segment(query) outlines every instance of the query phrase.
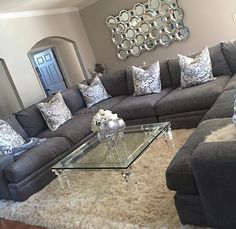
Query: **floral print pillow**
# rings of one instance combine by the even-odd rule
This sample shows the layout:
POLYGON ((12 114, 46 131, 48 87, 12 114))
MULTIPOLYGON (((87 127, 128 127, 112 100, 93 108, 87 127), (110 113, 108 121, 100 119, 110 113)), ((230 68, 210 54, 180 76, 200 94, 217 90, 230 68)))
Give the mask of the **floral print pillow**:
POLYGON ((160 69, 160 67, 159 62, 153 64, 146 70, 133 66, 132 67, 132 74, 134 86, 134 94, 135 96, 151 94, 156 93, 160 93, 161 91, 160 69))
POLYGON ((7 122, 0 120, 0 155, 11 155, 13 149, 22 145, 26 142, 25 141, 7 122))
POLYGON ((106 90, 102 83, 100 79, 96 76, 89 86, 84 84, 78 84, 80 90, 82 94, 88 108, 98 103, 111 97, 106 90))
POLYGON ((66 105, 62 96, 60 92, 58 92, 48 103, 42 102, 38 104, 37 105, 37 106, 46 122, 48 126, 48 127, 51 131, 55 131, 57 129, 63 124, 69 120, 73 117, 69 109, 66 105))
POLYGON ((180 64, 181 72, 181 88, 186 88, 206 83, 215 79, 213 76, 212 69, 212 65, 210 56, 208 48, 207 47, 203 49, 201 53, 194 58, 192 58, 184 56, 178 54, 179 66, 180 64))

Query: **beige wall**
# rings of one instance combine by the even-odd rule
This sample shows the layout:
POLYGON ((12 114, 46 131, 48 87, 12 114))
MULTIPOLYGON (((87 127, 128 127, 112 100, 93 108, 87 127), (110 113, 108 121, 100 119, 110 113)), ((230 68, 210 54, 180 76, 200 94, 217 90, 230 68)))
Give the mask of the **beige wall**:
POLYGON ((201 49, 205 46, 213 45, 223 40, 225 41, 233 39, 236 39, 236 24, 232 18, 233 13, 236 13, 236 0, 230 0, 218 1, 212 0, 178 0, 179 4, 184 10, 185 14, 184 23, 190 30, 190 36, 188 40, 184 42, 176 42, 167 48, 157 47, 154 51, 142 53, 140 57, 129 57, 127 61, 120 61, 116 56, 116 49, 111 40, 111 32, 106 28, 105 23, 106 17, 112 15, 116 16, 121 9, 131 9, 136 2, 146 2, 146 0, 100 0, 100 1, 80 12, 86 30, 97 61, 105 64, 109 73, 110 72, 135 64, 136 65, 141 65, 144 61, 147 63, 152 63, 157 60, 176 56, 177 53, 186 54, 195 52, 201 49))
POLYGON ((70 82, 70 86, 76 85, 77 83, 82 81, 85 79, 79 62, 75 52, 74 48, 72 44, 65 41, 59 41, 56 43, 56 47, 59 53, 61 62, 64 67, 66 75, 70 82))
POLYGON ((20 104, 15 93, 14 89, 11 84, 8 77, 9 77, 5 69, 4 63, 1 60, 0 62, 0 83, 1 87, 0 94, 0 118, 6 116, 11 113, 16 112, 21 109, 20 104))
POLYGON ((54 36, 59 36, 68 38, 75 41, 78 46, 81 55, 86 68, 92 67, 95 63, 95 59, 91 48, 87 38, 86 32, 84 31, 82 22, 79 13, 69 13, 65 14, 62 14, 24 18, 20 18, 0 21, 0 29, 1 33, 0 40, 0 58, 3 58, 8 66, 11 75, 25 107, 45 97, 44 93, 32 67, 27 54, 32 47, 39 41, 47 37, 54 36))

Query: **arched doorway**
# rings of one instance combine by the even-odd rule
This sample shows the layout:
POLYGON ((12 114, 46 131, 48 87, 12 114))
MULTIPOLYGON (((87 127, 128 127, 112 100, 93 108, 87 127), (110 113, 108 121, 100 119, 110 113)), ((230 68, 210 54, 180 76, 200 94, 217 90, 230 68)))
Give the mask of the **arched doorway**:
POLYGON ((76 43, 68 38, 60 37, 48 37, 36 43, 31 49, 28 54, 33 67, 38 78, 46 95, 48 96, 58 91, 64 90, 68 87, 73 86, 82 81, 88 78, 85 68, 76 43))

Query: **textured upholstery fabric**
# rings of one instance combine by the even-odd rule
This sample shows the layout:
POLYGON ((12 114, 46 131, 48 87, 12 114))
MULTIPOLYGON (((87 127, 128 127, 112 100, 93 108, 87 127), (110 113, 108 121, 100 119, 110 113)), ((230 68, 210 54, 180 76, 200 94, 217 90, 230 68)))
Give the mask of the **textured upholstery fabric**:
POLYGON ((222 51, 221 44, 217 44, 217 45, 210 47, 209 50, 211 58, 213 71, 213 76, 215 77, 223 75, 232 75, 231 69, 230 68, 224 55, 222 51))
POLYGON ((194 194, 198 192, 194 176, 193 175, 191 159, 192 161, 192 155, 194 151, 198 146, 198 145, 204 141, 206 136, 210 134, 213 131, 232 123, 232 119, 227 118, 225 119, 215 119, 207 120, 200 124, 199 126, 177 153, 171 162, 166 172, 167 185, 169 189, 177 191, 183 193, 187 193, 194 194))
POLYGON ((186 195, 187 194, 176 193, 175 198, 174 196, 176 208, 181 221, 183 225, 189 224, 190 225, 197 225, 203 227, 207 227, 208 223, 207 225, 206 217, 205 217, 201 202, 201 199, 199 195, 193 194, 194 195, 190 194, 186 195))
POLYGON ((181 89, 177 88, 170 93, 164 98, 159 102, 155 105, 157 115, 159 116, 180 113, 192 111, 203 110, 209 109, 213 105, 217 98, 223 90, 226 84, 230 78, 230 76, 221 76, 215 80, 201 85, 185 89, 181 89))
POLYGON ((0 199, 10 199, 12 198, 8 188, 8 182, 6 178, 3 169, 4 171, 4 168, 12 164, 13 163, 13 159, 12 156, 6 155, 0 155, 0 199))
POLYGON ((75 116, 70 120, 61 126, 56 130, 52 132, 51 132, 48 130, 44 131, 37 136, 37 137, 42 138, 63 137, 64 137, 68 138, 71 142, 72 146, 73 145, 79 142, 88 135, 91 134, 91 130, 90 130, 92 118, 93 118, 93 114, 86 114, 82 115, 79 115, 75 116))
POLYGON ((231 41, 227 42, 223 42, 221 43, 223 52, 226 59, 230 67, 233 74, 235 74, 236 72, 236 41, 231 41))
MULTIPOLYGON (((160 73, 161 83, 162 89, 169 88, 173 87, 172 86, 172 83, 170 75, 169 68, 167 61, 161 61, 159 62, 160 66, 160 73)), ((126 71, 127 82, 128 88, 128 93, 129 95, 133 95, 134 91, 134 88, 132 74, 132 69, 130 68, 129 67, 126 71)), ((147 66, 143 68, 146 69, 150 66, 147 66)))
POLYGON ((16 183, 24 179, 28 176, 29 176, 48 163, 57 157, 61 154, 70 149, 71 146, 69 142, 66 138, 50 138, 42 144, 22 154, 16 161, 5 168, 4 171, 6 176, 9 181, 16 183))
POLYGON ((112 106, 113 107, 121 101, 127 97, 128 96, 115 96, 117 97, 112 97, 107 100, 101 102, 89 108, 83 108, 76 112, 75 115, 84 114, 94 114, 100 110, 98 109, 112 110, 112 106))
POLYGON ((236 187, 236 183, 234 177, 236 170, 236 165, 235 167, 236 159, 236 141, 230 141, 226 142, 205 143, 201 144, 195 151, 192 158, 192 167, 195 178, 199 189, 199 193, 201 197, 201 201, 208 224, 215 228, 235 228, 236 222, 235 214, 236 204, 235 191, 236 187))
POLYGON ((79 110, 80 109, 84 107, 85 107, 85 103, 83 98, 78 88, 78 86, 74 86, 74 87, 68 89, 62 92, 61 93, 66 104, 70 110, 72 114, 79 110))
POLYGON ((232 89, 236 88, 236 74, 234 74, 230 80, 228 82, 224 89, 224 91, 232 90, 232 89))
POLYGON ((24 140, 27 140, 28 139, 28 135, 27 134, 20 124, 16 118, 14 114, 12 114, 8 116, 3 119, 5 121, 19 134, 21 135, 24 140))
POLYGON ((28 135, 30 137, 34 137, 44 130, 47 129, 47 125, 41 114, 36 105, 33 105, 23 110, 16 113, 16 117, 20 124, 24 129, 28 135))
POLYGON ((167 60, 168 62, 169 69, 172 82, 173 88, 177 88, 180 87, 181 77, 181 69, 179 63, 178 58, 172 58, 167 60))
POLYGON ((197 110, 199 111, 194 111, 186 112, 175 114, 158 116, 158 121, 161 122, 165 122, 167 121, 171 122, 171 128, 174 129, 187 129, 197 127, 199 123, 207 112, 209 110, 197 110))
POLYGON ((118 116, 126 120, 134 119, 151 117, 155 117, 156 113, 154 108, 156 103, 165 97, 172 89, 167 89, 167 88, 162 90, 159 94, 154 94, 142 96, 130 96, 126 98, 112 108, 112 111, 118 114, 118 116))
POLYGON ((234 94, 235 90, 234 89, 225 92, 220 95, 214 104, 210 109, 205 115, 202 120, 204 120, 216 118, 228 118, 233 116, 234 110, 234 94))
POLYGON ((125 70, 121 70, 111 74, 100 77, 100 79, 107 91, 111 96, 115 96, 128 95, 128 87, 127 83, 126 72, 125 70))

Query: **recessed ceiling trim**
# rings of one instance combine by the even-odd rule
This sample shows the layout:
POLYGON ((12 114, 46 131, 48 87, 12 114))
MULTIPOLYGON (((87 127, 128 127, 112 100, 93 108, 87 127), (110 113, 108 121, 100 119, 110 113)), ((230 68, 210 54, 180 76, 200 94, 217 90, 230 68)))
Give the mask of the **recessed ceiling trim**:
POLYGON ((0 20, 7 20, 19 18, 35 17, 39 16, 52 15, 59 14, 70 13, 77 12, 80 10, 76 7, 69 7, 65 8, 51 9, 41 10, 31 11, 19 12, 1 13, 0 14, 0 20))

